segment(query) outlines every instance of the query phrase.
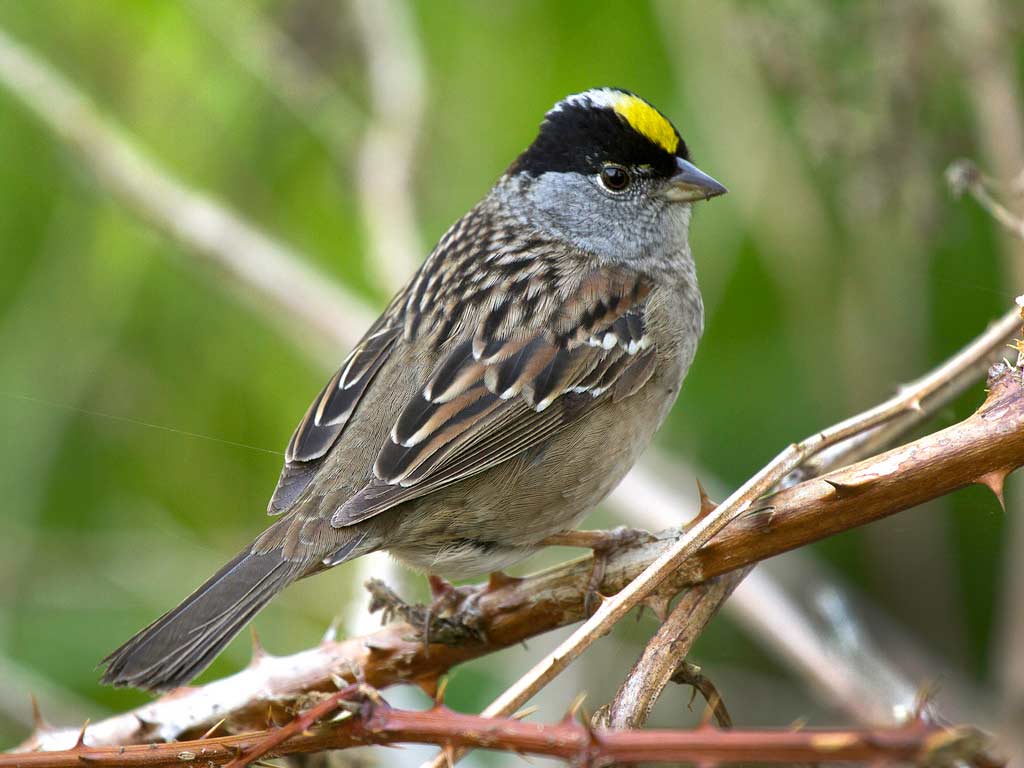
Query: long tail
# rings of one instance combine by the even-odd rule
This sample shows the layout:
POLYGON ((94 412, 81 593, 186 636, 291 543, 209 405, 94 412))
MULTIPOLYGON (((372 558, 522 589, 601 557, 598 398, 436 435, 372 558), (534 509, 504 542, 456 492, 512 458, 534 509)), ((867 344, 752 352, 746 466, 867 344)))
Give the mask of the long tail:
POLYGON ((299 576, 295 563, 283 559, 279 550, 256 555, 247 550, 237 556, 176 607, 138 633, 102 661, 107 667, 102 679, 103 683, 157 690, 163 690, 185 684, 204 669, 245 624, 279 592, 299 576))
MULTIPOLYGON (((153 690, 164 690, 186 684, 203 670, 244 626, 277 594, 295 580, 323 566, 317 561, 312 569, 307 561, 285 559, 279 546, 267 552, 253 553, 251 548, 243 551, 176 607, 138 633, 102 661, 107 667, 101 681, 117 686, 129 686, 153 690)), ((348 559, 362 537, 357 537, 332 555, 331 566, 348 559)))

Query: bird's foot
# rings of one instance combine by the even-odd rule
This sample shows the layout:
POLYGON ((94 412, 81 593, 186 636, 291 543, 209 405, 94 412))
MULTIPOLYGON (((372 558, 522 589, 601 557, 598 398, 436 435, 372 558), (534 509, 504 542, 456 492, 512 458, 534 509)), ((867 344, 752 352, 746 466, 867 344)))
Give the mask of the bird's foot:
POLYGON ((561 532, 548 537, 541 542, 544 546, 565 546, 587 548, 593 550, 593 564, 589 578, 584 600, 585 613, 589 617, 604 598, 600 591, 609 558, 619 549, 653 541, 656 537, 644 530, 621 526, 610 530, 573 530, 561 532))
POLYGON ((486 640, 481 628, 480 615, 466 609, 467 602, 473 606, 472 594, 475 590, 471 587, 455 587, 439 579, 436 585, 431 577, 431 589, 435 596, 434 601, 429 605, 408 603, 379 579, 370 579, 366 585, 372 596, 369 608, 371 612, 382 611, 383 621, 388 622, 397 618, 417 629, 419 639, 427 646, 431 643, 457 645, 486 640), (443 583, 446 587, 440 596, 435 589, 443 583))
MULTIPOLYGON (((433 600, 427 610, 433 621, 434 619, 464 628, 482 640, 487 640, 482 626, 484 617, 479 605, 480 599, 490 593, 522 580, 499 571, 490 573, 488 581, 485 585, 467 585, 456 587, 442 577, 432 574, 427 576, 433 600)), ((432 635, 429 628, 433 625, 429 621, 424 631, 425 643, 432 635)))
POLYGON ((428 583, 433 600, 430 607, 433 612, 439 616, 448 616, 459 613, 468 602, 475 602, 479 588, 474 585, 466 585, 457 587, 438 575, 430 574, 428 578, 428 583))
POLYGON ((483 615, 479 608, 479 601, 481 597, 502 584, 506 583, 512 578, 502 574, 492 573, 487 584, 482 586, 474 585, 455 586, 440 576, 433 574, 428 575, 428 583, 433 599, 430 605, 426 607, 421 625, 423 642, 426 647, 432 642, 453 645, 463 644, 469 641, 486 641, 486 635, 483 629, 483 615))

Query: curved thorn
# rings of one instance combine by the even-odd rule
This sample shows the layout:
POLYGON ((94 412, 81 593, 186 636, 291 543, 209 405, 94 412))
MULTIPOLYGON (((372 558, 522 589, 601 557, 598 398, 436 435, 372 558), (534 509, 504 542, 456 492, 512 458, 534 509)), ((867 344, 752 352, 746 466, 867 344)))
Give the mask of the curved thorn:
POLYGON ((1005 514, 1006 511, 1004 492, 1004 485, 1006 477, 1009 474, 1007 470, 994 470, 979 477, 976 482, 986 487, 993 492, 1001 507, 1005 514))
POLYGON ((91 720, 86 719, 82 726, 77 738, 76 742, 71 751, 75 751, 87 748, 86 747, 84 740, 87 728, 91 720))

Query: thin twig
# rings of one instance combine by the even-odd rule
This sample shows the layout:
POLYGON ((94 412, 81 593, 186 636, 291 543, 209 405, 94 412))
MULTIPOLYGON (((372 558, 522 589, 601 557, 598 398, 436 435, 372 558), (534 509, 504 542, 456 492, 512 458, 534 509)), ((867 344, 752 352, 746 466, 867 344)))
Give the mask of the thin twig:
POLYGON ((745 574, 746 568, 721 576, 690 589, 686 592, 650 641, 619 688, 602 722, 607 727, 618 729, 636 728, 644 725, 662 691, 677 673, 696 638, 701 634, 715 613, 715 609, 733 590, 745 574))
POLYGON ((1011 236, 1024 240, 1024 221, 990 194, 984 177, 972 160, 960 159, 950 164, 946 171, 946 181, 954 195, 970 194, 1011 236))
MULTIPOLYGON (((1014 49, 1002 2, 998 0, 945 0, 937 5, 944 11, 944 19, 954 40, 951 51, 961 58, 966 83, 965 96, 972 100, 977 127, 977 138, 983 149, 987 164, 998 178, 1008 178, 1024 169, 1024 114, 1021 109, 1020 93, 1021 86, 1014 49)), ((1024 283, 1024 245, 1019 241, 1020 233, 1012 233, 1013 239, 1004 239, 1003 250, 1008 274, 1016 285, 1024 283)), ((1000 219, 993 208, 990 213, 1000 219)))
POLYGON ((700 667, 688 662, 682 662, 670 679, 676 684, 691 686, 694 690, 695 694, 699 692, 703 697, 707 707, 706 716, 713 719, 714 723, 721 728, 733 728, 732 718, 718 689, 708 677, 704 675, 700 667))

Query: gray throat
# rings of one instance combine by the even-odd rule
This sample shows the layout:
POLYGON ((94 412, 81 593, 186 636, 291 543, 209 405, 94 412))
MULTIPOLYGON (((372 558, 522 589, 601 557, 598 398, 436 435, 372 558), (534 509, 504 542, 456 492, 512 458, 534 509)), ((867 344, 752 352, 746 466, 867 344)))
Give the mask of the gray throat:
POLYGON ((488 196, 523 225, 570 244, 593 255, 602 262, 630 267, 648 273, 670 272, 696 282, 695 269, 688 241, 691 206, 687 203, 676 203, 648 195, 627 199, 612 199, 600 190, 594 178, 575 173, 546 173, 536 177, 520 174, 502 177, 488 196))

